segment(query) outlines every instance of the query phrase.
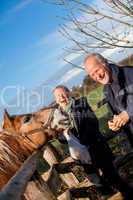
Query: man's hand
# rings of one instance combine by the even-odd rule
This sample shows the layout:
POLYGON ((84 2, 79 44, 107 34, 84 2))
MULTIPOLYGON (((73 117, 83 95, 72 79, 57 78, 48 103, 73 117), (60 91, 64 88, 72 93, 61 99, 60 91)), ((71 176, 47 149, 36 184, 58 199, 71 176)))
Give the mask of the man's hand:
POLYGON ((129 116, 127 112, 125 111, 122 112, 118 115, 114 116, 114 119, 113 120, 115 124, 115 126, 120 127, 124 126, 126 123, 127 125, 127 123, 129 120, 129 116))
POLYGON ((125 111, 122 112, 118 115, 114 115, 114 116, 112 121, 108 121, 108 125, 111 130, 116 131, 117 131, 129 121, 129 116, 127 112, 125 111))
POLYGON ((110 129, 113 131, 117 131, 121 128, 116 126, 115 126, 114 122, 112 121, 114 120, 109 120, 111 121, 108 121, 109 130, 110 129))

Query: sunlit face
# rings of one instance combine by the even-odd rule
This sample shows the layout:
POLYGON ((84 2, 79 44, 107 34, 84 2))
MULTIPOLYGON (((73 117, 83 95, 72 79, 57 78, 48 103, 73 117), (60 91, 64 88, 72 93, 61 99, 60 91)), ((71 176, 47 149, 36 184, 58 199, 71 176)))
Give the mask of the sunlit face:
POLYGON ((58 88, 54 90, 54 95, 56 102, 57 103, 62 107, 66 106, 68 104, 69 100, 69 93, 67 92, 62 88, 58 88))
POLYGON ((85 65, 85 69, 87 73, 91 78, 97 82, 98 82, 104 85, 109 83, 110 81, 111 76, 111 72, 107 67, 107 66, 102 63, 101 63, 94 57, 90 57, 86 60, 85 65))

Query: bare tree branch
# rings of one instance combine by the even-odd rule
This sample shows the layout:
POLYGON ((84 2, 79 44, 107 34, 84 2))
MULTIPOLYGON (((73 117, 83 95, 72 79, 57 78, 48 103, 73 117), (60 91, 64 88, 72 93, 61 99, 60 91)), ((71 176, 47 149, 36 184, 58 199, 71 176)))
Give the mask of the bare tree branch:
MULTIPOLYGON (((101 0, 103 3, 103 9, 101 5, 95 5, 89 2, 87 3, 83 0, 47 0, 45 1, 66 8, 68 15, 59 17, 64 21, 60 27, 59 31, 63 37, 67 38, 73 45, 63 48, 69 53, 83 53, 87 54, 93 49, 97 50, 102 49, 109 49, 120 48, 121 51, 133 48, 133 40, 130 33, 133 33, 133 0, 101 0)), ((76 65, 66 60, 70 64, 76 67, 76 65)))

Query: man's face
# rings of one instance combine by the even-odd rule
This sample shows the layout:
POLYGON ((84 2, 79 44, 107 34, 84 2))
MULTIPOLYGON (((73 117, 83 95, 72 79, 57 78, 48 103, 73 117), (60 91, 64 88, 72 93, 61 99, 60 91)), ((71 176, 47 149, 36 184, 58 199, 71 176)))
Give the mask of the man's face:
POLYGON ((94 57, 90 57, 86 60, 85 65, 85 69, 87 73, 91 78, 97 82, 98 82, 104 85, 109 83, 111 75, 111 71, 109 70, 107 66, 102 63, 101 63, 94 57))
POLYGON ((66 106, 68 104, 69 100, 69 93, 67 92, 62 88, 57 88, 56 90, 55 88, 54 95, 56 102, 57 103, 62 107, 62 106, 66 106))

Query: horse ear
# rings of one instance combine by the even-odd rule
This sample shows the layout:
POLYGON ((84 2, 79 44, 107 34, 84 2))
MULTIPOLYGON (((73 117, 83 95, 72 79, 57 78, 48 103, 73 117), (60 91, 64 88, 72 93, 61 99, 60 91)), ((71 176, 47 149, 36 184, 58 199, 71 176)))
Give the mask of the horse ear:
POLYGON ((10 117, 10 116, 7 110, 5 108, 4 112, 4 116, 3 119, 2 128, 5 129, 12 128, 12 123, 10 117))

